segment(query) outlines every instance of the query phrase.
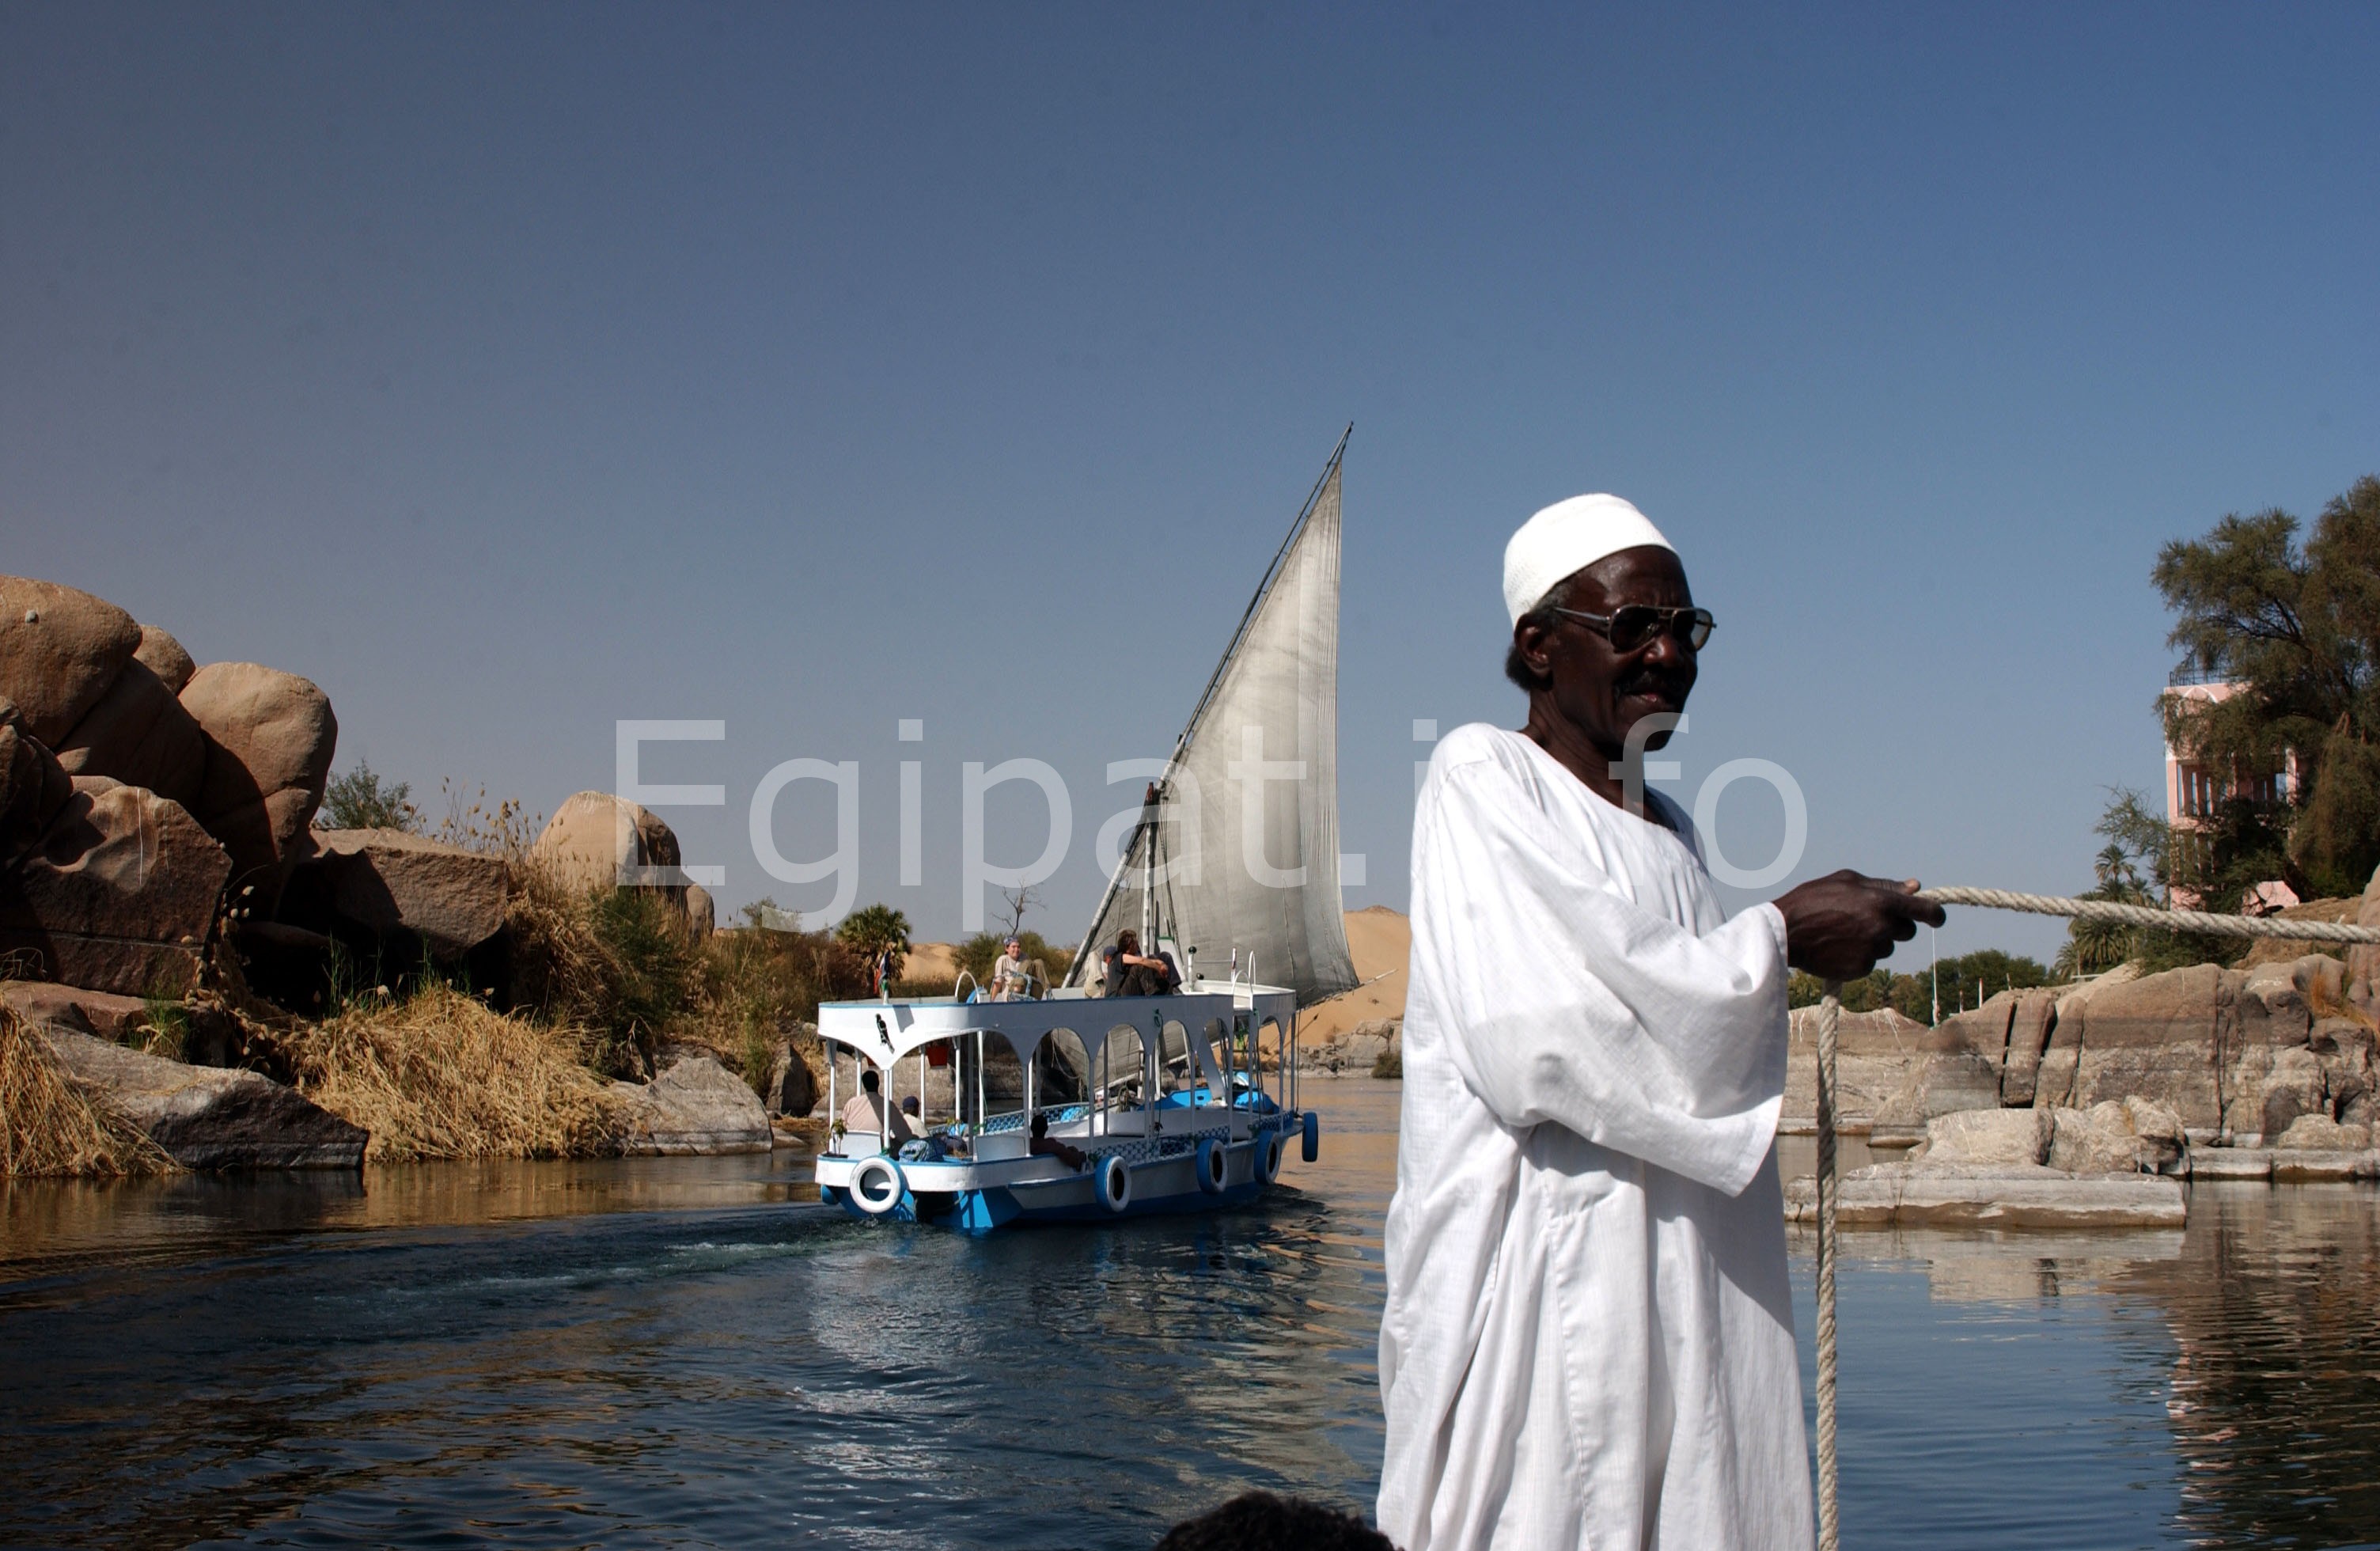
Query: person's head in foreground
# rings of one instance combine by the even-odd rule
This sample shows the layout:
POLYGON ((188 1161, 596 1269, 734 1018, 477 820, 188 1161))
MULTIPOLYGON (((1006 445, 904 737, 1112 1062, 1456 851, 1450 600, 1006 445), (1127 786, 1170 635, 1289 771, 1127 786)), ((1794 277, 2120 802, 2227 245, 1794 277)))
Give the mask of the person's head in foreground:
POLYGON ((1004 951, 1011 957, 1017 957, 1021 951, 1021 939, 1013 936, 1006 939, 1003 944, 1004 951))
MULTIPOLYGON (((1705 862, 1712 842, 1638 768, 1683 721, 1714 629, 1674 546, 1633 504, 1593 494, 1541 510, 1514 534, 1505 552, 1506 673, 1529 699, 1518 732, 1475 722, 1440 739, 1415 806, 1398 1189, 1388 1218, 1378 1367, 1387 1427, 1377 1520, 1405 1551, 1627 1546, 1632 1551, 1807 1551, 1813 1529, 1782 1204, 1773 1146, 1786 1091, 1789 964, 1831 979, 1860 975, 1940 912, 1903 884, 1841 872, 1730 916, 1705 862)), ((1754 661, 1775 662, 1791 642, 1729 639, 1754 661)))
POLYGON ((1249 1492, 1199 1517, 1177 1524, 1158 1543, 1155 1551, 1397 1551, 1391 1542, 1354 1515, 1342 1514, 1320 1506, 1264 1492, 1249 1492))
POLYGON ((915 1095, 903 1097, 900 1102, 900 1109, 905 1115, 911 1117, 917 1117, 921 1111, 920 1099, 915 1095))
POLYGON ((860 1078, 861 1086, 864 1092, 871 1095, 879 1092, 880 1084, 878 1072, 872 1069, 863 1069, 860 1078))

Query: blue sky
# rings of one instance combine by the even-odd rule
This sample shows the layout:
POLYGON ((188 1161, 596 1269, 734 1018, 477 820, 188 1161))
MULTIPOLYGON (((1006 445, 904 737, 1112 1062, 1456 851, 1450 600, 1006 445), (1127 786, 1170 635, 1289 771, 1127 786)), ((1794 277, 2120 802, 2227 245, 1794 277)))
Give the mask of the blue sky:
MULTIPOLYGON (((825 902, 761 876, 744 834, 754 783, 791 757, 860 762, 864 899, 898 903, 927 938, 957 930, 960 761, 1046 758, 1075 790, 1076 835, 1038 924, 1071 937, 1096 897, 1105 761, 1164 752, 1339 430, 1349 421, 1341 721, 1343 842, 1370 860, 1348 903, 1403 905, 1415 719, 1519 721, 1501 677, 1500 545, 1536 506, 1588 489, 1625 493, 1666 527, 1719 625, 1691 713, 1683 796, 1724 759, 1765 757, 1792 771, 1809 804, 1806 874, 1840 866, 2051 891, 2083 887, 2106 787, 2161 781, 2153 701, 2171 660, 2147 571, 2160 542, 2272 504, 2306 515, 2380 461, 2380 103, 2368 88, 2380 19, 2374 7, 1594 7, 15 6, 0 18, 0 568, 83 586, 176 633, 200 660, 254 659, 313 677, 338 708, 343 751, 433 794, 443 777, 549 811, 572 790, 610 785, 618 718, 721 718, 726 741, 654 750, 647 778, 724 784, 725 808, 666 810, 694 857, 728 866, 722 901, 825 902), (897 760, 925 761, 926 881, 897 884, 897 760)), ((1747 784, 1721 808, 1723 843, 1746 866, 1775 854, 1779 805, 1747 784)), ((1040 800, 1014 785, 993 794, 992 855, 1021 863, 1040 848, 1040 800)), ((1941 945, 2054 949, 2052 925, 1961 913, 1941 945)), ((777 835, 794 857, 832 842, 823 788, 787 794, 777 835)))

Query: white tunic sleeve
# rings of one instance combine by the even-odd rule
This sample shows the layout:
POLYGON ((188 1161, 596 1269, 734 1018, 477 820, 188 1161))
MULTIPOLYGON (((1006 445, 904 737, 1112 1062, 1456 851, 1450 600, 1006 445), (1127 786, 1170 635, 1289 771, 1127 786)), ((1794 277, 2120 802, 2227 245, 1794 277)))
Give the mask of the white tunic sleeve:
MULTIPOLYGON (((1609 869, 1594 837, 1563 833, 1504 763, 1482 758, 1439 765, 1415 818, 1415 914, 1433 926, 1415 939, 1415 971, 1433 984, 1451 1055, 1465 1083, 1503 1124, 1518 1129, 1551 1121, 1595 1143, 1735 1196, 1755 1176, 1770 1148, 1785 1087, 1787 975, 1783 917, 1763 905, 1699 934, 1633 899, 1609 869)), ((1677 866, 1701 872, 1681 846, 1677 866)), ((1642 822, 1614 810, 1615 822, 1642 822)))

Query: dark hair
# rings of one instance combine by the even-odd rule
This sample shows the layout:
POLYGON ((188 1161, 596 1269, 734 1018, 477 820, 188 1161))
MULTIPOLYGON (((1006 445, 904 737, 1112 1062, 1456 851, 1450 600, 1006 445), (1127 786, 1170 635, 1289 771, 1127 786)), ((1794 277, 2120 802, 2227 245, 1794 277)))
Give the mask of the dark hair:
POLYGON ((871 1068, 863 1070, 860 1079, 861 1085, 864 1091, 870 1092, 880 1091, 880 1080, 877 1072, 871 1068))
POLYGON ((1262 1492, 1249 1492, 1196 1519, 1178 1523, 1158 1543, 1155 1551, 1397 1551, 1392 1543, 1354 1515, 1342 1514, 1319 1505, 1262 1492))
POLYGON ((1572 578, 1566 577, 1552 588, 1515 624, 1504 664, 1504 674, 1508 680, 1527 693, 1535 693, 1550 687, 1550 679, 1531 669, 1522 652, 1518 638, 1524 628, 1550 629, 1558 623, 1556 609, 1568 606, 1571 600, 1572 578))
POLYGON ((1046 1137, 1049 1128, 1049 1121, 1046 1111, 1036 1111, 1032 1119, 1030 1130, 1033 1137, 1037 1139, 1046 1137))
POLYGON ((1124 928, 1118 933, 1117 947, 1118 951, 1137 954, 1141 951, 1136 931, 1131 928, 1124 928))

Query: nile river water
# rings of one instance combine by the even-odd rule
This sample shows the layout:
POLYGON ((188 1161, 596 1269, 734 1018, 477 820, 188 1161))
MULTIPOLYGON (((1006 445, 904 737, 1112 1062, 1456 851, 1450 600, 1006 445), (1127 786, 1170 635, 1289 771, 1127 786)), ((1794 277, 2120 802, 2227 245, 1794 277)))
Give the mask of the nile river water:
MULTIPOLYGON (((1235 1213, 986 1238, 858 1225, 816 1205, 802 1157, 380 1169, 357 1177, 12 1184, 0 1233, 0 1542, 42 1545, 334 1545, 1148 1547, 1169 1523, 1252 1484, 1367 1508, 1381 1456, 1374 1363, 1382 1216, 1392 1185, 1397 1084, 1357 1080, 1308 1084, 1327 1120, 1322 1162, 1290 1165, 1269 1203, 1235 1213)), ((1843 1516, 1847 1547, 2380 1546, 2380 1194, 2366 1186, 2198 1186, 2186 1232, 2090 1238, 1852 1235, 1841 1291, 1843 1516)), ((1794 1240, 1807 1361, 1809 1241, 1794 1240)))

